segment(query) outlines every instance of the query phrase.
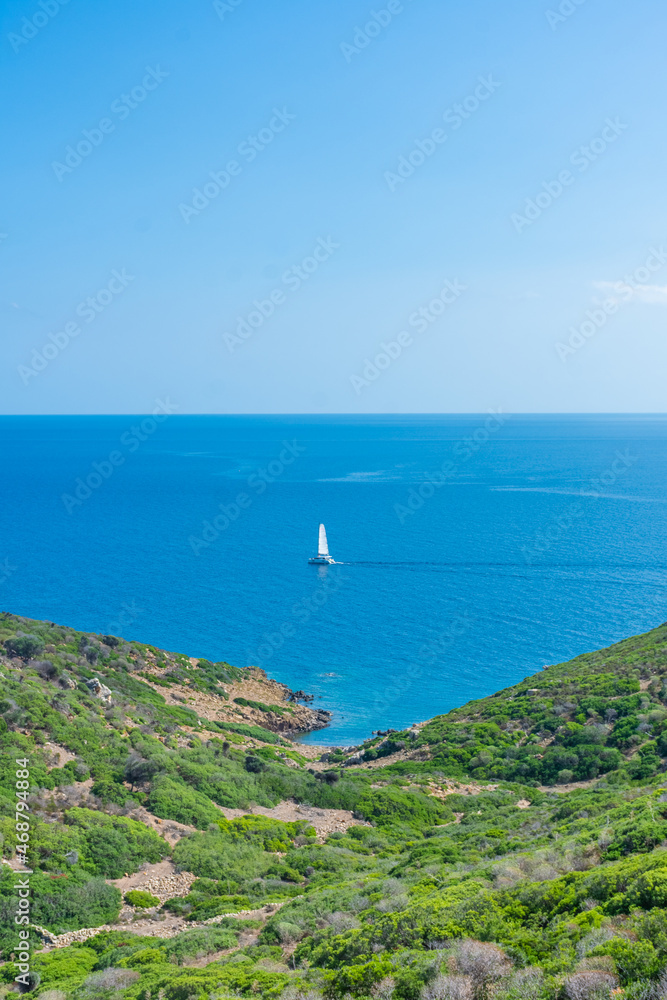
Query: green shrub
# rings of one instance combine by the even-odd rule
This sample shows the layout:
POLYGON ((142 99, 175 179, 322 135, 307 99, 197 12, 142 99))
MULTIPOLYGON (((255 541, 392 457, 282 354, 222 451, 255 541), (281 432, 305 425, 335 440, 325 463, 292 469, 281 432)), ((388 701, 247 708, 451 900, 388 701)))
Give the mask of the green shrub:
POLYGON ((44 649, 44 644, 38 636, 30 634, 19 634, 10 638, 5 641, 5 649, 10 656, 15 656, 27 660, 37 656, 44 649))
POLYGON ((398 824, 421 827, 438 824, 454 818, 451 809, 438 800, 419 793, 407 793, 394 786, 366 791, 360 798, 355 809, 355 814, 379 826, 392 826, 398 824))
MULTIPOLYGON (((198 903, 189 915, 188 919, 198 921, 205 920, 217 916, 252 909, 252 904, 248 896, 242 895, 221 895, 211 897, 198 903)), ((171 908, 171 912, 177 912, 175 908, 171 908)))
POLYGON ((634 980, 652 977, 660 970, 662 963, 651 942, 646 940, 634 941, 624 938, 613 938, 612 940, 594 950, 593 954, 600 954, 609 955, 613 958, 622 983, 626 985, 634 980))
POLYGON ((128 957, 122 960, 122 967, 132 969, 140 969, 145 966, 157 964, 163 964, 167 961, 165 949, 156 947, 147 947, 134 952, 128 957))
POLYGON ((262 759, 253 755, 246 756, 244 764, 246 771, 256 774, 260 773, 264 770, 266 766, 262 759))
POLYGON ((237 939, 231 928, 220 926, 213 926, 206 928, 201 928, 185 931, 164 943, 163 948, 168 958, 176 961, 178 965, 182 965, 185 960, 194 957, 201 957, 224 949, 233 948, 237 943, 237 939))
POLYGON ((131 906, 141 908, 149 908, 158 906, 160 902, 159 898, 146 891, 134 889, 126 892, 124 898, 126 903, 131 906))
POLYGON ((636 905, 648 909, 667 906, 667 869, 663 868, 648 872, 633 883, 628 892, 628 900, 630 905, 636 905))
POLYGON ((259 702, 247 699, 243 697, 234 698, 234 703, 246 707, 250 707, 266 713, 271 713, 284 714, 290 711, 287 707, 274 704, 269 705, 262 702, 259 702))
POLYGON ((169 845, 157 834, 142 823, 127 817, 111 816, 87 809, 75 808, 65 812, 65 822, 77 832, 81 853, 80 864, 92 872, 111 878, 120 878, 126 872, 135 872, 143 862, 156 863, 169 854, 169 845))
POLYGON ((241 880, 257 878, 264 874, 274 862, 273 856, 263 851, 263 846, 245 842, 232 843, 218 828, 183 838, 176 844, 173 854, 174 861, 179 867, 202 877, 218 880, 231 880, 235 883, 241 880))
MULTIPOLYGON (((53 879, 48 875, 37 872, 30 876, 30 886, 32 898, 31 918, 34 922, 56 933, 88 927, 94 927, 113 922, 120 912, 121 894, 116 888, 107 884, 100 878, 92 878, 84 872, 71 871, 65 877, 53 879)), ((0 940, 3 948, 16 946, 15 927, 16 899, 14 885, 16 877, 12 871, 4 867, 0 872, 0 929, 0 940)))
POLYGON ((215 823, 224 839, 234 843, 243 842, 253 842, 270 852, 285 852, 297 838, 303 836, 315 839, 315 830, 308 821, 283 822, 269 817, 250 815, 246 815, 230 820, 220 817, 215 823))
POLYGON ((146 806, 160 818, 175 820, 182 823, 204 829, 221 816, 208 797, 190 787, 185 783, 166 776, 160 776, 152 784, 146 806))
POLYGON ((107 780, 100 780, 95 782, 91 788, 91 793, 100 799, 104 804, 111 803, 122 807, 128 800, 132 800, 134 797, 123 784, 107 780))
POLYGON ((88 974, 94 968, 97 961, 97 955, 95 951, 85 946, 78 945, 44 954, 35 955, 33 960, 35 971, 41 975, 41 987, 52 987, 64 980, 75 980, 88 974))

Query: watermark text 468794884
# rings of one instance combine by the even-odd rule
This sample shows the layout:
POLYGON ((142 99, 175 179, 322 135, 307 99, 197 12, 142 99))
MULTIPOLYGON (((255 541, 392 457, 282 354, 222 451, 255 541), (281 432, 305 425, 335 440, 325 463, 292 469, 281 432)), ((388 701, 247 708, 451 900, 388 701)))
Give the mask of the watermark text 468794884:
POLYGON ((15 760, 15 795, 16 799, 15 814, 16 856, 23 864, 23 870, 16 871, 16 881, 14 885, 17 899, 14 923, 17 927, 19 940, 14 963, 17 974, 14 980, 26 989, 34 984, 30 964, 30 934, 29 930, 31 905, 31 892, 29 876, 33 872, 28 868, 27 861, 30 839, 30 821, 28 801, 30 782, 29 759, 25 757, 15 760))

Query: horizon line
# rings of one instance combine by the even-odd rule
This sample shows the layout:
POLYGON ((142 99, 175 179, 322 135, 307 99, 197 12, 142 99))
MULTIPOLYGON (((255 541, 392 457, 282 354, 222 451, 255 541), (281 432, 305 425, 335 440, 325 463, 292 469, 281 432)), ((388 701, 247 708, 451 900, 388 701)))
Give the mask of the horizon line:
MULTIPOLYGON (((363 418, 371 420, 377 418, 402 418, 409 417, 420 418, 471 417, 501 414, 509 418, 545 418, 554 417, 603 418, 607 417, 622 418, 638 417, 645 418, 667 417, 667 411, 505 411, 501 408, 483 410, 441 411, 382 411, 370 413, 333 411, 329 412, 213 412, 189 411, 169 414, 170 417, 215 417, 228 418, 237 417, 262 419, 271 418, 289 419, 302 418, 320 419, 327 418, 363 418)), ((130 411, 79 413, 10 413, 0 414, 0 419, 82 418, 143 417, 152 416, 153 410, 147 411, 130 411)))

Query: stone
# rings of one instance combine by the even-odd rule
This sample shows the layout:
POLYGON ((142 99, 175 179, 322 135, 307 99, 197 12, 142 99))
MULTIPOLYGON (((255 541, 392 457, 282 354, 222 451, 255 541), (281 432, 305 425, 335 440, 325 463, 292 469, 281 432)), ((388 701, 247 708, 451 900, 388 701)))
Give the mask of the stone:
POLYGON ((105 702, 111 702, 112 698, 112 693, 110 689, 99 680, 100 679, 96 677, 85 682, 90 692, 105 702))

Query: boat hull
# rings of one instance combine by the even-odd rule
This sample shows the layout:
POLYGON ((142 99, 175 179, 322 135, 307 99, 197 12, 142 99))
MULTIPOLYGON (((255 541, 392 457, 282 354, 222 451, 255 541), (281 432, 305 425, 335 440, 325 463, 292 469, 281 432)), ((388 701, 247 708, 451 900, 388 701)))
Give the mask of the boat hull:
POLYGON ((326 557, 313 557, 308 560, 309 565, 330 565, 335 564, 335 560, 330 556, 326 557))

